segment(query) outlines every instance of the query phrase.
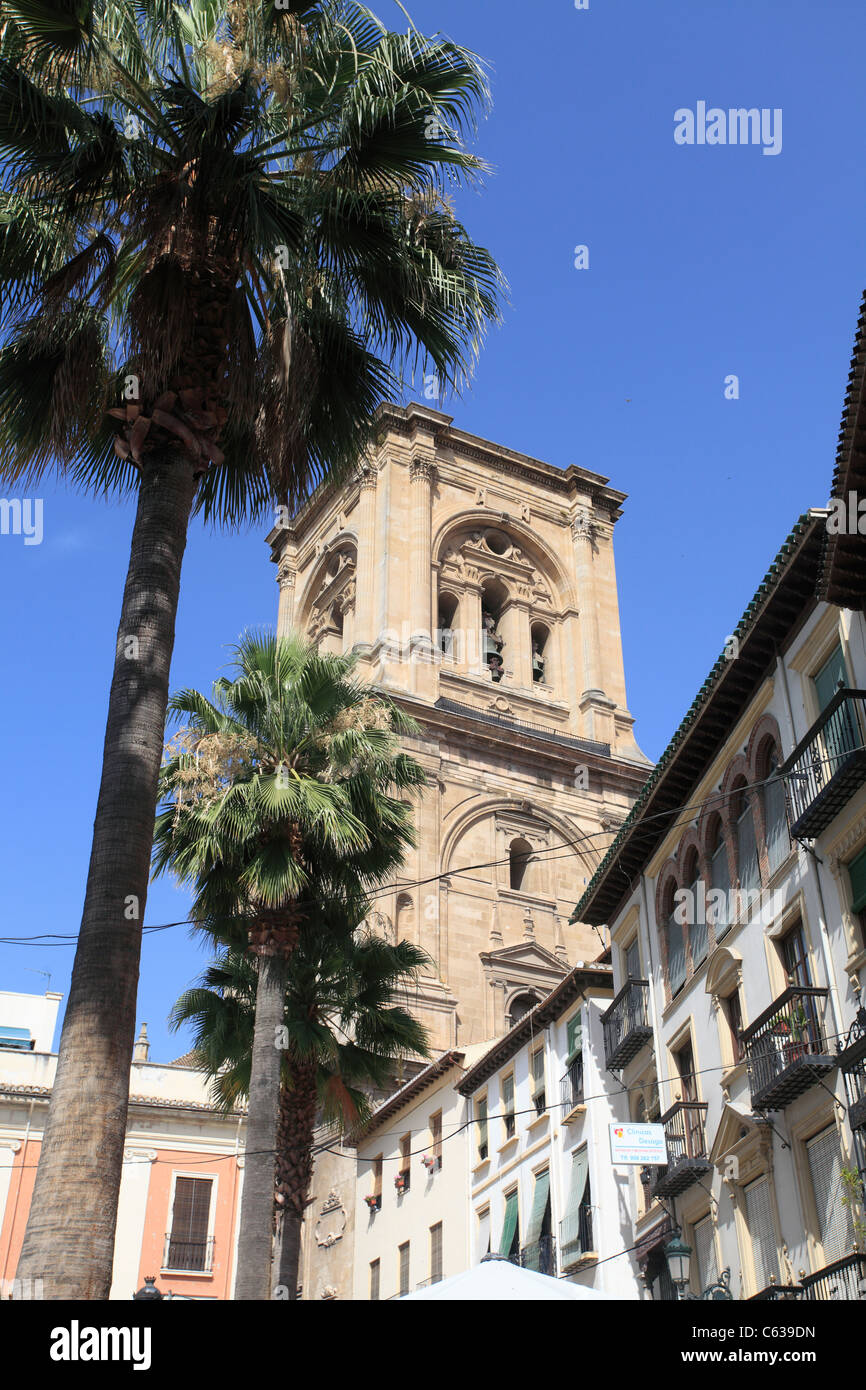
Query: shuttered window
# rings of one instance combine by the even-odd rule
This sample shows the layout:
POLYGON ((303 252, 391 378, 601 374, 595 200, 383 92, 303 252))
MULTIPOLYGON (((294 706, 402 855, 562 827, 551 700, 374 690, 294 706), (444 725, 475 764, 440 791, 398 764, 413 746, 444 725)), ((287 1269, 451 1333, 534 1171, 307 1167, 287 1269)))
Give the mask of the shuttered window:
POLYGON ((180 1177, 176 1177, 171 1227, 165 1267, 171 1269, 204 1271, 209 1265, 208 1235, 211 1195, 213 1183, 209 1178, 180 1177))
POLYGON ((408 1293, 410 1288, 410 1243, 406 1242, 398 1247, 398 1261, 399 1293, 403 1295, 408 1293))
POLYGON ((514 1088, 514 1080, 513 1075, 507 1075, 502 1082, 502 1107, 506 1141, 515 1135, 514 1088))
POLYGON ((568 1051, 567 1062, 569 1064, 582 1054, 582 1014, 579 1010, 567 1024, 567 1047, 568 1051))
POLYGON ((380 1261, 377 1259, 370 1263, 370 1301, 378 1301, 380 1298, 380 1261))
POLYGON ((537 1114, 542 1114, 545 1109, 546 1100, 545 1089, 544 1058, 544 1050, 541 1046, 531 1056, 531 1066, 533 1093, 533 1101, 537 1114))
POLYGON ((435 1113, 431 1118, 432 1155, 437 1170, 442 1168, 442 1111, 435 1113))
POLYGON ((677 993, 684 983, 686 978, 686 958, 684 940, 684 927, 675 920, 675 915, 673 911, 668 918, 667 930, 668 974, 671 994, 677 993))
POLYGON ((430 1228, 430 1277, 431 1283, 441 1282, 443 1275, 443 1224, 439 1222, 430 1228))
POLYGON ((842 1164, 838 1133, 834 1125, 808 1142, 806 1146, 819 1227, 819 1235, 827 1263, 831 1263, 849 1252, 853 1238, 851 1208, 842 1204, 844 1193, 841 1180, 842 1164))
MULTIPOLYGON (((754 820, 748 796, 743 790, 740 814, 737 821, 737 864, 740 890, 747 891, 761 888, 754 820)), ((747 912, 747 906, 744 902, 740 910, 744 916, 747 912)))
POLYGON ((696 1268, 693 1283, 699 1292, 718 1280, 718 1272, 712 1217, 708 1214, 704 1219, 696 1223, 693 1229, 696 1268))
POLYGON ((565 1215, 561 1224, 561 1238, 564 1261, 572 1263, 591 1247, 591 1224, 589 1218, 589 1178, 588 1149, 584 1147, 573 1154, 571 1179, 565 1215))
POLYGON ((487 1159, 489 1151, 488 1126, 488 1103, 486 1094, 476 1101, 478 1154, 480 1162, 487 1159))
POLYGON ((536 1175, 532 1206, 525 1239, 526 1247, 525 1266, 540 1273, 543 1253, 540 1244, 545 1223, 545 1218, 549 1216, 550 1198, 550 1172, 546 1170, 536 1175))
POLYGON ((763 794, 765 829, 769 870, 771 874, 783 863, 789 853, 790 843, 787 824, 785 789, 783 780, 775 775, 778 767, 778 756, 774 753, 769 760, 768 775, 771 779, 764 787, 763 794))
POLYGON ((856 913, 866 910, 866 848, 847 865, 850 880, 852 896, 852 909, 856 913))
POLYGON ((711 889, 717 892, 707 910, 713 926, 716 940, 720 940, 730 928, 730 915, 728 909, 730 890, 730 879, 726 841, 719 822, 717 843, 711 858, 711 889))
POLYGON ((755 1284, 755 1292, 759 1292, 769 1286, 771 1278, 780 1279, 777 1241, 772 1213, 770 1185, 769 1180, 765 1177, 746 1188, 746 1216, 751 1245, 755 1284))

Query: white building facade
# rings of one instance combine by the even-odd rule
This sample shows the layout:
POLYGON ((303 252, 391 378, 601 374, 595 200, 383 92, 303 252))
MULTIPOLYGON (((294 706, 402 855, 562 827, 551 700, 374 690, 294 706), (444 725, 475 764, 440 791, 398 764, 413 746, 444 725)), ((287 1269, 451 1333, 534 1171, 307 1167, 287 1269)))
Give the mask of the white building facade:
POLYGON ((632 1264, 624 1253, 631 1241, 632 1226, 627 1203, 627 1171, 612 1167, 609 1130, 616 1117, 604 1068, 603 1018, 612 996, 612 972, 607 964, 577 965, 554 990, 469 1070, 457 1088, 472 1104, 469 1236, 472 1265, 489 1253, 499 1254, 535 1271, 579 1283, 615 1299, 636 1299, 639 1294, 632 1264))
POLYGON ((861 539, 857 580, 849 553, 843 569, 828 540, 828 513, 825 509, 801 516, 576 909, 579 920, 610 925, 615 998, 605 1021, 605 1064, 625 1088, 615 1100, 620 1119, 663 1123, 669 1164, 633 1173, 629 1203, 634 1215, 631 1259, 649 1298, 674 1298, 664 1247, 678 1227, 691 1250, 691 1292, 698 1295, 726 1274, 735 1298, 857 1299, 866 1288, 866 1230, 863 1199, 866 1027, 861 1005, 866 949, 866 632, 862 607, 865 545, 861 539))

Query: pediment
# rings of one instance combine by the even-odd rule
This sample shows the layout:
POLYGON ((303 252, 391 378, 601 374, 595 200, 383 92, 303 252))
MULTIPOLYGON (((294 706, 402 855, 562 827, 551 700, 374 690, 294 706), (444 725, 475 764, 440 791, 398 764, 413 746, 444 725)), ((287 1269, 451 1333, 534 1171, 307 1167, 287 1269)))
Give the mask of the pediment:
POLYGON ((725 1171, 730 1156, 740 1156, 748 1149, 763 1138, 762 1132, 750 1111, 728 1102, 724 1106, 721 1119, 709 1152, 710 1161, 726 1176, 735 1176, 725 1171))
POLYGON ((519 966, 525 969, 536 969, 548 974, 553 971, 557 977, 564 977, 568 972, 570 967, 555 955, 534 942, 521 942, 514 945, 495 949, 479 954, 483 965, 496 967, 519 966))

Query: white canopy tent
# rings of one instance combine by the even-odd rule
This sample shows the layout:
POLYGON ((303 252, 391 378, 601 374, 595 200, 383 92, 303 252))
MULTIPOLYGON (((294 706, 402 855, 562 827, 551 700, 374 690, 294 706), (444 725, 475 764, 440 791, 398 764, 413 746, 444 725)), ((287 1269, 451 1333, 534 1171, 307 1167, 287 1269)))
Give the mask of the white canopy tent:
POLYGON ((480 1264, 460 1274, 407 1295, 396 1301, 444 1300, 471 1301, 608 1300, 607 1295, 586 1287, 516 1266, 503 1257, 486 1257, 480 1264))

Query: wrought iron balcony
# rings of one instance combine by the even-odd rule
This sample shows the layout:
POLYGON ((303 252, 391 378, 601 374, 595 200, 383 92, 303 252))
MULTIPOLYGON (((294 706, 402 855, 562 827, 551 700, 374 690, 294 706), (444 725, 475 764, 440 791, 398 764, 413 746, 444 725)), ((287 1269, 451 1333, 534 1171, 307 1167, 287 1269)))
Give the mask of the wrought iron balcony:
POLYGON ((522 1248, 513 1262, 524 1268, 543 1274, 555 1276, 556 1272, 556 1244, 554 1238, 549 1235, 541 1238, 535 1242, 522 1248))
POLYGON ((165 1237, 162 1268, 165 1270, 208 1273, 212 1271, 213 1257, 213 1238, 196 1241, 173 1239, 170 1233, 166 1233, 165 1237))
POLYGON ((866 751, 863 734, 866 729, 866 690, 840 689, 779 770, 786 784, 791 817, 791 833, 794 838, 813 838, 824 830, 866 780, 866 751))
POLYGON ((651 1190, 653 1198, 673 1198, 711 1171, 712 1165, 707 1156, 705 1125, 707 1103, 688 1101, 678 1101, 661 1117, 660 1122, 664 1127, 668 1159, 667 1167, 660 1169, 651 1190))
POLYGON ((582 1258, 593 1251, 593 1224, 591 1206, 581 1205, 573 1215, 565 1217, 560 1223, 560 1253, 562 1268, 564 1270, 574 1265, 582 1258))
POLYGON ((583 1103, 584 1082, 583 1075, 583 1057, 577 1057, 569 1066, 567 1072, 560 1080, 560 1117, 563 1121, 577 1106, 583 1103))
POLYGON ((839 1066, 844 1078, 849 1107, 849 1121, 853 1131, 866 1130, 866 1009, 860 1009, 838 1058, 839 1066))
POLYGON ((648 981, 644 979, 628 979, 602 1017, 603 1024, 606 1067, 611 1070, 620 1070, 639 1053, 652 1036, 648 1013, 648 981))
POLYGON ((764 1111, 784 1109, 838 1064, 826 1040, 824 1018, 828 989, 815 987, 791 986, 740 1035, 746 1059, 753 1110, 764 1111))
POLYGON ((854 1252, 812 1274, 802 1277, 801 1281, 804 1291, 804 1298, 809 1301, 856 1301, 866 1297, 866 1290, 861 1290, 861 1283, 866 1281, 866 1255, 860 1252, 854 1252))

